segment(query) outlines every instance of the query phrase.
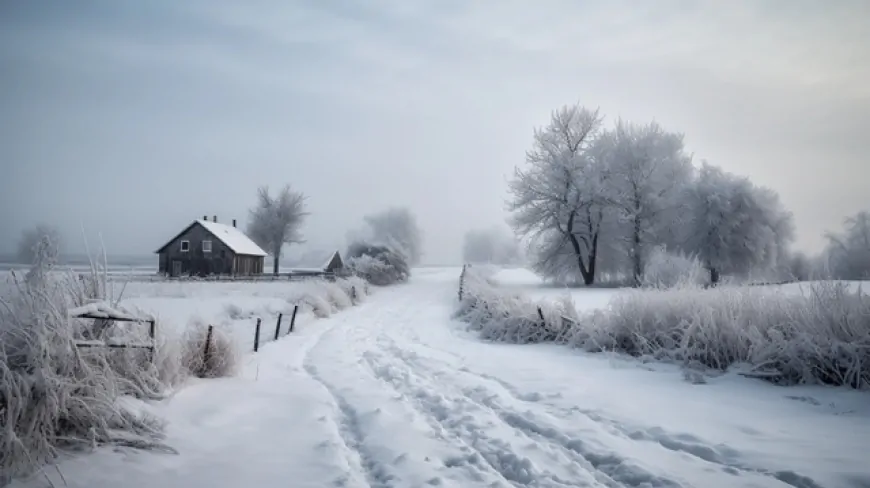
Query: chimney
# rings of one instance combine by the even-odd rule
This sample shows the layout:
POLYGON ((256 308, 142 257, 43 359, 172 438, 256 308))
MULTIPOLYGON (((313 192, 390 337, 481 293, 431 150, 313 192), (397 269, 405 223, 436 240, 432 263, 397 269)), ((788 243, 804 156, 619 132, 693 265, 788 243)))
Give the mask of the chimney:
POLYGON ((202 220, 204 221, 208 221, 207 215, 204 215, 202 220))
POLYGON ((215 214, 213 217, 213 222, 216 223, 218 222, 217 217, 215 214))
POLYGON ((232 225, 235 229, 236 225, 236 219, 233 219, 232 221, 232 225))

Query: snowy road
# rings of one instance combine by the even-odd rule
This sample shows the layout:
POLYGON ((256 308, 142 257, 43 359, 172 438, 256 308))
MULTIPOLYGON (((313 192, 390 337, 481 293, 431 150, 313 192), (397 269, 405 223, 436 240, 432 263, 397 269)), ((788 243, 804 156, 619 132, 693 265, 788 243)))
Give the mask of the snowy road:
POLYGON ((170 419, 168 443, 179 451, 179 455, 105 451, 61 464, 68 486, 109 487, 411 487, 434 486, 461 487, 801 487, 869 487, 870 402, 865 394, 818 388, 783 389, 735 377, 719 377, 702 386, 687 383, 674 368, 646 367, 632 361, 585 356, 561 347, 481 344, 449 318, 455 301, 456 270, 430 270, 418 273, 411 284, 378 291, 366 304, 319 322, 266 348, 252 359, 241 378, 203 382, 185 389, 157 410, 170 419))

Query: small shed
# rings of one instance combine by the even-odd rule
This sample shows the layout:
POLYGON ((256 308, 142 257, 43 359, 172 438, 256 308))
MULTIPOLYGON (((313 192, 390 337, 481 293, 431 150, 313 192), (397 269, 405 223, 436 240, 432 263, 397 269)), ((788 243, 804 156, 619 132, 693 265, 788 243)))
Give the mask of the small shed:
POLYGON ((194 221, 156 251, 159 257, 159 272, 173 277, 189 275, 193 276, 230 275, 242 276, 262 274, 264 269, 264 260, 267 253, 236 227, 236 221, 232 220, 232 226, 218 223, 216 215, 211 222, 206 217, 194 221))
POLYGON ((296 276, 318 276, 326 274, 335 275, 340 275, 345 268, 343 260, 339 251, 335 251, 328 254, 315 251, 306 255, 293 266, 291 273, 296 276))
POLYGON ((339 251, 336 250, 329 258, 324 265, 323 268, 324 272, 334 273, 339 271, 344 268, 344 263, 339 251))

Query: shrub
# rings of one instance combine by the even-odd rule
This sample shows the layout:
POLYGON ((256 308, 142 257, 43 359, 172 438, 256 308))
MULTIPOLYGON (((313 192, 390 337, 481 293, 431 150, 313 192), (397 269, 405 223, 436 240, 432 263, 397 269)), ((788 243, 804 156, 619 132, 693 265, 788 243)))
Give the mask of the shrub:
POLYGON ((240 361, 241 353, 231 336, 227 334, 219 327, 213 327, 209 338, 208 330, 209 326, 198 319, 193 319, 189 324, 182 342, 183 346, 181 362, 188 374, 200 378, 214 378, 232 376, 237 372, 240 361))
POLYGON ((8 479, 29 474, 56 457, 60 452, 87 449, 99 444, 117 444, 145 448, 170 449, 159 443, 163 425, 158 419, 131 409, 118 400, 125 394, 143 398, 153 397, 159 393, 161 372, 135 352, 97 348, 79 349, 73 342, 90 337, 128 337, 129 332, 112 324, 68 318, 68 310, 86 300, 106 299, 106 280, 93 268, 92 276, 81 279, 72 275, 51 274, 51 266, 37 260, 37 264, 0 299, 0 409, 4 424, 0 432, 0 472, 8 479))
POLYGON ((347 266, 353 274, 377 286, 385 286, 407 281, 410 275, 410 268, 406 259, 402 253, 393 250, 386 246, 381 246, 358 242, 350 246, 348 253, 347 266))
POLYGON ((709 274, 698 259, 681 254, 670 253, 664 247, 658 247, 651 252, 646 261, 641 279, 641 283, 643 287, 662 288, 694 287, 707 284, 709 280, 709 274))
POLYGON ((844 283, 818 282, 800 288, 748 287, 721 286, 713 289, 685 288, 677 290, 654 289, 626 291, 615 297, 607 309, 577 316, 568 299, 558 303, 536 303, 522 297, 503 294, 484 279, 469 271, 466 277, 466 293, 455 315, 467 322, 486 339, 517 343, 540 342, 564 343, 591 352, 612 351, 639 357, 643 356, 718 370, 737 368, 744 374, 783 384, 821 383, 870 389, 870 297, 844 283))
POLYGON ((369 293, 369 285, 367 281, 357 276, 350 276, 350 277, 339 279, 335 281, 335 285, 339 287, 351 300, 353 305, 360 303, 369 293))

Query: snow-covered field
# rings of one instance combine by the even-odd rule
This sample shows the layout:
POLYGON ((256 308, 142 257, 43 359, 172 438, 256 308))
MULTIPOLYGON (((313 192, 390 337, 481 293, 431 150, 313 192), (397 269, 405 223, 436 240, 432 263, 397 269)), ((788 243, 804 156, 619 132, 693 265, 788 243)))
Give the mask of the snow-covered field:
POLYGON ((572 288, 554 285, 545 282, 531 271, 524 268, 501 269, 492 276, 492 280, 498 284, 500 288, 513 293, 518 293, 536 300, 554 300, 566 296, 570 296, 578 311, 604 308, 615 295, 621 291, 617 288, 572 288))
MULTIPOLYGON (((545 282, 538 276, 526 268, 510 268, 497 271, 491 278, 500 288, 513 293, 518 293, 536 300, 555 300, 569 295, 579 312, 601 308, 605 308, 612 298, 620 293, 625 293, 629 289, 612 288, 578 287, 574 288, 555 285, 545 282)), ((794 293, 807 293, 812 282, 804 282, 781 285, 769 285, 771 287, 794 293)), ((856 290, 860 289, 866 293, 870 293, 870 282, 853 281, 849 282, 851 289, 856 290)), ((757 287, 761 289, 765 287, 757 287)))
MULTIPOLYGON (((163 403, 142 406, 168 419, 167 442, 178 454, 105 449, 60 463, 59 472, 51 469, 29 481, 12 483, 15 488, 45 486, 47 476, 59 487, 407 487, 430 486, 477 487, 796 487, 870 487, 870 394, 825 387, 779 387, 731 375, 718 376, 699 386, 685 382, 677 368, 600 354, 591 356, 560 346, 484 344, 452 318, 460 269, 417 269, 410 284, 377 290, 365 303, 325 319, 308 321, 295 332, 249 356, 239 377, 194 382, 163 403)), ((130 285, 128 301, 180 324, 193 315, 220 320, 228 303, 261 313, 282 311, 294 283, 157 283, 130 285)), ((591 307, 606 301, 603 289, 601 295, 584 303, 591 307)))
POLYGON ((159 327, 181 332, 189 322, 198 322, 215 325, 230 333, 246 352, 252 350, 257 319, 261 320, 261 344, 273 340, 279 314, 283 314, 280 334, 284 336, 288 332, 294 305, 302 304, 296 320, 296 326, 314 319, 313 308, 302 298, 307 295, 328 296, 328 284, 316 279, 311 280, 288 282, 142 282, 132 281, 126 284, 115 284, 115 290, 120 293, 123 287, 122 305, 133 310, 140 310, 156 317, 159 327))

